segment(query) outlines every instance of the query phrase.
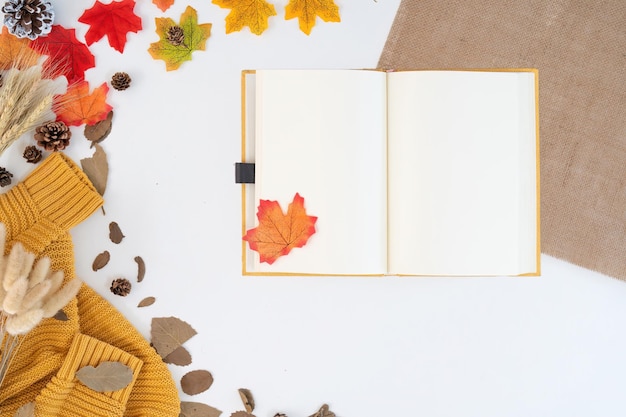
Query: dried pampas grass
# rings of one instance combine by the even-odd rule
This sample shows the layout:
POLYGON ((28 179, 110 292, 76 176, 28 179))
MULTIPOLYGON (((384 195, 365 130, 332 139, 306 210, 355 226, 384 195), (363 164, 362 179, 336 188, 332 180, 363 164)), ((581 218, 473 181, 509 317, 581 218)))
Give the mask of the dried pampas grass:
POLYGON ((56 118, 55 111, 64 104, 54 100, 55 95, 63 94, 68 86, 65 79, 61 77, 53 79, 55 75, 59 73, 57 68, 53 68, 49 65, 44 65, 45 57, 40 58, 35 65, 29 66, 23 64, 27 59, 28 50, 26 49, 17 53, 11 68, 1 72, 0 87, 0 154, 22 135, 45 122, 56 118))

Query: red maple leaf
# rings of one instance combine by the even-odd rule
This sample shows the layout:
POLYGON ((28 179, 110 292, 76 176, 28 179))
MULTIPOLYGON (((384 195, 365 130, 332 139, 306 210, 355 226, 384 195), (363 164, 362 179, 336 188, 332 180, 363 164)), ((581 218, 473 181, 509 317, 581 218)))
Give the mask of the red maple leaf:
POLYGON ((260 200, 257 213, 259 224, 256 228, 248 230, 243 240, 248 241, 251 250, 257 251, 260 256, 260 261, 271 264, 281 256, 286 255, 294 248, 302 247, 315 232, 315 224, 317 217, 307 215, 304 206, 304 199, 297 193, 288 207, 287 213, 284 214, 278 202, 267 200, 260 200))
POLYGON ((104 83, 98 87, 90 94, 90 87, 88 81, 81 81, 69 86, 66 93, 55 98, 56 103, 61 103, 57 112, 57 119, 64 122, 67 126, 79 126, 83 124, 92 125, 106 118, 112 107, 106 103, 106 98, 108 91, 108 85, 104 83))
POLYGON ((93 7, 85 11, 78 20, 83 23, 90 25, 85 37, 88 46, 99 40, 106 35, 108 39, 110 46, 120 52, 124 51, 127 33, 132 32, 136 33, 142 29, 142 25, 141 18, 134 13, 135 0, 121 0, 106 4, 96 1, 93 7))
POLYGON ((65 75, 69 83, 84 80, 84 71, 95 66, 95 59, 86 45, 76 39, 75 33, 75 29, 66 29, 60 25, 53 25, 51 32, 46 36, 37 38, 32 43, 30 47, 41 54, 48 55, 51 57, 46 60, 46 66, 49 67, 54 75, 65 75))

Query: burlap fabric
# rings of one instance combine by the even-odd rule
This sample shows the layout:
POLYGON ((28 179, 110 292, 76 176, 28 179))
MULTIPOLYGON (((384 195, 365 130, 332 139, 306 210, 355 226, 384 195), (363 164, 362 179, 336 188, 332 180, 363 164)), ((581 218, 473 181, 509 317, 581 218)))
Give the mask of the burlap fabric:
POLYGON ((539 69, 540 103, 542 252, 626 281, 626 0, 403 0, 401 4, 379 62, 379 67, 387 69, 474 68, 530 67, 539 69))

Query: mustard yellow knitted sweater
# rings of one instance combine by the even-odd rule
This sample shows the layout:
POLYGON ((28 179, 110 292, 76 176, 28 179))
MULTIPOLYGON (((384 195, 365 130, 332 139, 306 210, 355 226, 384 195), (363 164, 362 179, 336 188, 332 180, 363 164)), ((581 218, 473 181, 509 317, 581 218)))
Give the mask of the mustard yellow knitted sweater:
MULTIPOLYGON (((48 318, 26 335, 0 389, 0 417, 12 417, 20 406, 35 401, 37 417, 114 417, 118 416, 139 417, 178 417, 180 405, 177 389, 166 366, 156 352, 134 327, 114 308, 84 283, 76 298, 63 309, 69 319, 65 321, 48 318), (75 372, 85 365, 95 366, 104 361, 118 361, 130 367, 134 373, 133 381, 125 388, 117 391, 101 393, 91 390, 75 378, 75 372)), ((80 169, 67 157, 60 153, 54 153, 40 164, 25 180, 0 197, 0 222, 5 224, 7 231, 7 253, 12 243, 21 241, 28 251, 51 258, 52 270, 64 270, 66 280, 75 277, 73 247, 69 229, 79 223, 101 206, 103 200, 80 169)))

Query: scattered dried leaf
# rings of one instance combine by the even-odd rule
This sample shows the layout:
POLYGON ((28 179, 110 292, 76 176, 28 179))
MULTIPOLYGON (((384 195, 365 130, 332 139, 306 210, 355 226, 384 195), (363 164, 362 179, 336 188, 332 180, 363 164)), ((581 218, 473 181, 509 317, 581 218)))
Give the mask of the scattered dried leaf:
POLYGON ((116 222, 110 222, 109 227, 109 237, 112 242, 118 244, 122 241, 125 236, 123 234, 119 226, 116 222))
POLYGON ((137 255, 134 259, 138 266, 137 282, 142 282, 144 278, 145 274, 145 263, 141 257, 137 255))
POLYGON ((62 310, 60 310, 52 317, 55 319, 61 321, 68 321, 69 319, 69 318, 66 313, 62 310))
POLYGON ((94 260, 92 264, 92 271, 96 271, 102 268, 107 265, 110 260, 110 254, 109 252, 105 250, 97 255, 94 260))
POLYGON ((23 405, 18 409, 14 415, 14 417, 34 417, 35 415, 35 404, 34 402, 30 402, 23 405))
POLYGON ((155 297, 151 296, 149 296, 140 301, 137 307, 146 307, 151 305, 155 303, 156 299, 155 297))
POLYGON ((188 5, 180 19, 179 25, 172 18, 155 18, 156 28, 156 33, 160 37, 159 41, 150 44, 148 51, 154 59, 160 59, 165 61, 167 71, 178 69, 183 62, 191 60, 193 52, 199 50, 205 50, 205 44, 210 35, 211 27, 210 23, 202 24, 198 24, 197 13, 195 9, 188 5), (172 44, 168 39, 168 30, 174 26, 179 26, 183 29, 184 35, 184 40, 181 44, 177 45, 172 44))
POLYGON ((78 380, 91 389, 98 392, 115 391, 122 389, 129 385, 133 378, 133 372, 131 368, 119 362, 106 361, 101 363, 97 367, 89 366, 83 367, 76 372, 76 376, 78 380))
POLYGON ((189 402, 181 401, 181 409, 179 417, 219 417, 223 412, 205 404, 194 402, 189 402))
POLYGON ((154 347, 162 358, 166 357, 197 333, 187 322, 175 317, 162 317, 158 318, 153 318, 151 324, 151 340, 154 347))
POLYGON ((81 159, 81 167, 100 195, 104 195, 106 188, 108 176, 108 165, 107 156, 102 147, 96 144, 96 149, 92 157, 81 159))
POLYGON ((255 405, 253 397, 251 392, 249 389, 241 388, 238 391, 245 408, 248 413, 252 413, 254 411, 255 405))
POLYGON ((232 413, 230 417, 257 417, 252 414, 245 411, 239 411, 232 413))
POLYGON ((311 235, 315 234, 315 224, 317 217, 307 215, 304 205, 304 200, 297 192, 285 215, 277 201, 261 200, 257 210, 258 227, 248 230, 243 240, 248 241, 250 249, 258 252, 260 256, 260 261, 271 264, 277 260, 280 256, 287 255, 292 249, 304 246, 311 235))
POLYGON ((184 393, 188 395, 195 395, 205 391, 209 389, 213 382, 213 378, 210 372, 205 370, 197 370, 186 373, 181 379, 181 388, 184 393))
POLYGON ((86 125, 84 131, 84 135, 88 140, 92 142, 91 147, 98 143, 102 142, 110 134, 112 127, 113 110, 108 112, 106 119, 100 121, 92 125, 86 125))
POLYGON ((164 358, 163 359, 164 362, 170 364, 181 366, 186 366, 192 363, 192 359, 191 354, 182 346, 180 346, 171 353, 164 358))
POLYGON ((336 417, 334 413, 333 412, 329 410, 329 406, 325 403, 318 411, 310 416, 308 417, 336 417))
POLYGON ((339 8, 333 0, 291 0, 285 7, 285 19, 288 20, 297 17, 299 21, 299 27, 305 34, 309 35, 314 25, 318 15, 324 22, 340 22, 339 8))
POLYGON ((275 7, 265 0, 240 0, 236 1, 230 0, 213 0, 212 3, 224 8, 232 9, 225 19, 226 23, 225 29, 227 34, 236 31, 240 31, 244 26, 248 26, 251 32, 257 35, 261 35, 268 27, 268 18, 276 15, 275 7))

